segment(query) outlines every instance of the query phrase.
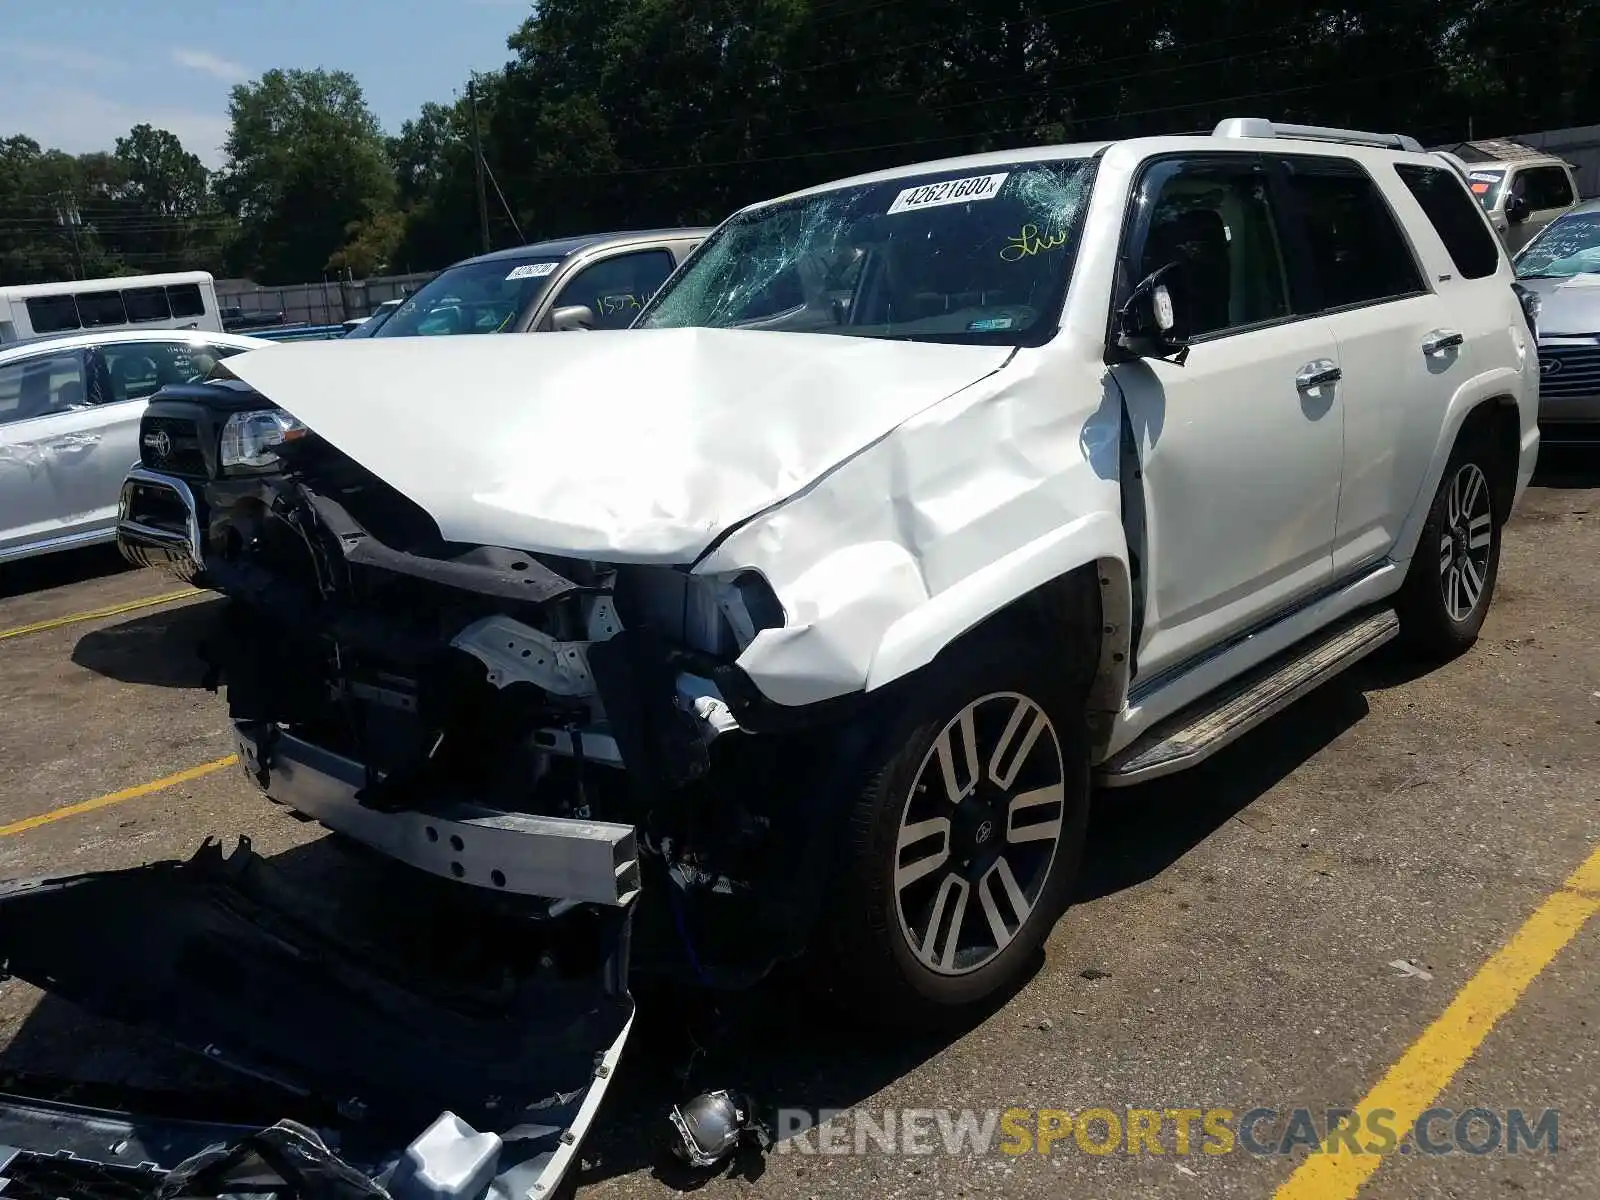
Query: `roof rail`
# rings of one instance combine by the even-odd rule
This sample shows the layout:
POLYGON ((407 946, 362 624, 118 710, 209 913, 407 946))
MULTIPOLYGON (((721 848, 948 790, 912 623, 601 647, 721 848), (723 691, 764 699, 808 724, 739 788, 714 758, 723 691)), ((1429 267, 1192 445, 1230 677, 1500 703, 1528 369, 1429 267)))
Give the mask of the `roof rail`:
POLYGON ((1327 127, 1276 123, 1262 118, 1232 118, 1221 121, 1212 132, 1214 137, 1245 138, 1279 138, 1360 145, 1418 153, 1423 152, 1423 146, 1413 137, 1395 133, 1380 133, 1327 127))

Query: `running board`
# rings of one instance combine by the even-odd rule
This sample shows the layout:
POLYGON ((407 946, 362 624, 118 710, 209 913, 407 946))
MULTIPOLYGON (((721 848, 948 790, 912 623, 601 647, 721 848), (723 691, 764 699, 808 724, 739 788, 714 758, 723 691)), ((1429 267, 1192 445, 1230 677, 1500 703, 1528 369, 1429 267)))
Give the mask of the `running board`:
POLYGON ((1107 787, 1127 786, 1193 767, 1395 637, 1399 631, 1398 617, 1387 609, 1342 621, 1308 639, 1152 729, 1100 768, 1098 782, 1107 787))

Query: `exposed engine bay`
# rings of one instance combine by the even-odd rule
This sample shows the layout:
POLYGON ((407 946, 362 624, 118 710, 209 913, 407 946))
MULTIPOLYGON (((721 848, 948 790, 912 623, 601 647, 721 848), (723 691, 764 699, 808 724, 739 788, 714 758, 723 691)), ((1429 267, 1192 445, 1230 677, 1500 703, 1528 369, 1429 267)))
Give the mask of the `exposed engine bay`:
POLYGON ((352 798, 366 814, 345 823, 311 805, 305 811, 333 827, 394 854, 384 836, 363 836, 376 815, 454 823, 422 825, 418 843, 438 850, 394 856, 485 891, 544 898, 558 915, 576 903, 628 904, 643 887, 641 963, 688 975, 699 982, 744 983, 798 950, 827 850, 815 807, 820 767, 839 758, 813 751, 837 726, 828 713, 773 711, 732 664, 757 629, 783 620, 758 576, 713 580, 660 566, 606 566, 501 548, 449 544, 423 510, 312 433, 280 445, 281 467, 231 495, 206 571, 230 602, 217 638, 203 649, 214 685, 224 687, 245 760, 268 795, 300 808, 273 785, 286 763, 336 762, 316 769, 334 778, 359 768, 352 798), (498 836, 492 852, 478 834, 498 836))

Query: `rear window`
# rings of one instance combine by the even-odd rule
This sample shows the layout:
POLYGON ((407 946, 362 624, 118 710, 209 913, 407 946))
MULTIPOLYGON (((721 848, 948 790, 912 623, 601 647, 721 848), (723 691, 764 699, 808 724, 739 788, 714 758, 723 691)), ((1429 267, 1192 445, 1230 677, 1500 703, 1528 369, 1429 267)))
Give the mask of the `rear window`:
POLYGON ((26 302, 30 321, 35 334, 44 334, 76 330, 81 327, 77 306, 73 296, 30 297, 26 302))
POLYGON ((1401 180, 1416 199, 1443 242, 1458 272, 1463 278, 1476 279, 1494 275, 1500 263, 1499 244, 1456 174, 1446 169, 1398 163, 1394 169, 1401 180))
POLYGON ((177 318, 202 316, 206 312, 200 288, 197 284, 169 286, 166 291, 172 317, 177 318))
POLYGON ((1409 245, 1379 188, 1354 161, 1330 159, 1290 159, 1290 187, 1299 202, 1322 291, 1325 308, 1333 309, 1397 299, 1427 290, 1409 245))
POLYGON ((127 317, 121 293, 116 292, 79 293, 76 298, 78 311, 84 328, 92 328, 127 324, 127 317))

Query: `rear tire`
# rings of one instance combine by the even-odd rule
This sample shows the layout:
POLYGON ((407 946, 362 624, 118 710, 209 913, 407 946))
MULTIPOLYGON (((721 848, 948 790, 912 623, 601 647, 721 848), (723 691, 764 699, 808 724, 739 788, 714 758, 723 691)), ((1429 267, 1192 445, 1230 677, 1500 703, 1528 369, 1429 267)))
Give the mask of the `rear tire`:
POLYGON ((1403 645, 1417 657, 1442 662, 1463 652, 1475 643, 1490 607, 1498 573, 1502 527, 1506 514, 1496 510, 1494 478, 1495 461, 1485 436, 1463 436, 1449 459, 1425 523, 1397 605, 1403 645))
POLYGON ((936 667, 890 731, 849 816, 848 840, 822 942, 833 952, 822 965, 836 1001, 899 1026, 935 1027, 959 1019, 1016 983, 1066 907, 1081 858, 1088 813, 1089 773, 1083 715, 1063 668, 1034 644, 989 641, 962 647, 936 667))

